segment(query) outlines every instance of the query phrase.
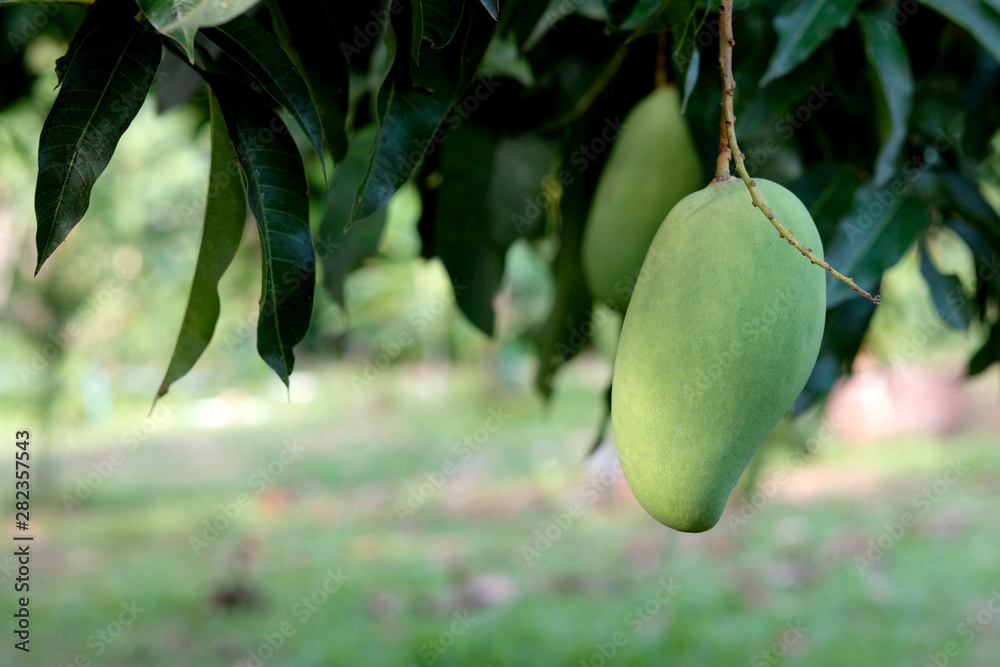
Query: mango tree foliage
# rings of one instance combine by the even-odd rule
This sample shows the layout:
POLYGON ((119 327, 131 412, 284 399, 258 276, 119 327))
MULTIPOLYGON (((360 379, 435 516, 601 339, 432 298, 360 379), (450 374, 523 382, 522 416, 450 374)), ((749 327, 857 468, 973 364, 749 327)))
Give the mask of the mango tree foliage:
MULTIPOLYGON (((160 393, 197 363, 214 330, 219 311, 217 287, 240 241, 239 219, 248 209, 256 220, 263 262, 257 334, 259 354, 285 383, 294 369, 294 348, 309 329, 318 281, 342 305, 344 279, 378 252, 387 203, 406 183, 415 184, 423 203, 419 227, 424 257, 440 257, 452 280, 457 305, 470 322, 490 336, 509 247, 522 240, 549 263, 555 289, 547 319, 522 334, 539 356, 537 388, 547 396, 558 368, 583 349, 607 319, 582 278, 580 248, 594 189, 624 117, 664 78, 683 91, 685 115, 700 159, 703 184, 713 177, 719 134, 718 7, 700 0, 614 0, 548 3, 529 0, 320 0, 308 3, 285 0, 97 0, 86 3, 66 55, 58 61, 59 93, 40 135, 36 197, 38 268, 59 259, 57 248, 71 234, 87 234, 89 199, 120 138, 152 88, 158 68, 176 67, 201 84, 163 103, 211 107, 212 173, 191 297, 160 393), (313 171, 326 177, 309 187, 313 171)), ((1000 125, 1000 13, 994 1, 962 0, 912 2, 736 0, 734 19, 737 128, 751 175, 780 182, 805 203, 817 224, 829 261, 869 291, 878 292, 884 272, 910 252, 918 252, 921 275, 943 323, 960 330, 985 329, 985 345, 970 359, 969 373, 979 373, 1000 359, 1000 219, 982 194, 999 179, 990 140, 1000 125), (938 269, 930 244, 945 230, 969 246, 976 277, 974 286, 938 269)), ((877 308, 827 277, 828 314, 819 360, 796 406, 801 410, 821 399, 850 367, 877 308)), ((25 94, 30 81, 21 67, 24 46, 52 16, 46 6, 21 0, 0 0, 0 25, 10 37, 10 54, 0 86, 0 105, 25 94)))

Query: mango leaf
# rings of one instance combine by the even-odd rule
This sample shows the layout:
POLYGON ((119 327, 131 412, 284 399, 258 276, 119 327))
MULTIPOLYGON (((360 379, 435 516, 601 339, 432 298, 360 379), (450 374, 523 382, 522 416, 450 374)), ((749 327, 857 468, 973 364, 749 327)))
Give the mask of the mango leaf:
POLYGON ((170 37, 180 45, 192 63, 194 62, 194 38, 199 28, 223 24, 238 16, 259 2, 259 0, 135 0, 151 24, 161 33, 170 37))
POLYGON ((322 125, 308 87, 289 56, 278 41, 255 20, 247 16, 239 16, 228 23, 203 30, 206 36, 243 67, 264 89, 271 97, 292 114, 305 133, 318 157, 325 173, 322 125))
POLYGON ((207 347, 213 335, 220 314, 220 302, 218 284, 237 252, 246 219, 246 196, 238 166, 238 160, 217 100, 209 90, 212 152, 202 238, 188 302, 172 357, 156 398, 166 394, 171 384, 189 372, 207 347))
POLYGON ((348 226, 354 195, 365 175, 370 153, 375 141, 375 128, 368 126, 352 139, 346 158, 336 167, 329 191, 326 196, 324 216, 321 221, 317 241, 319 258, 323 266, 323 282, 332 297, 341 307, 345 307, 344 284, 347 274, 361 262, 376 251, 386 222, 386 209, 383 207, 368 217, 348 226))
POLYGON ((883 136, 883 144, 876 159, 874 185, 878 187, 885 183, 896 170, 896 163, 907 135, 914 90, 913 77, 905 45, 897 30, 881 31, 879 27, 880 23, 891 19, 888 13, 880 12, 859 12, 857 19, 862 30, 867 58, 874 71, 887 107, 890 121, 888 136, 883 136))
POLYGON ((629 17, 640 0, 602 0, 608 18, 608 22, 611 27, 616 28, 629 17))
MULTIPOLYGON (((486 50, 495 25, 479 11, 464 17, 458 34, 449 47, 435 52, 433 69, 422 66, 422 72, 413 76, 424 84, 423 88, 404 89, 393 77, 404 78, 409 72, 408 58, 398 58, 379 94, 378 136, 368 170, 356 197, 351 216, 352 221, 366 218, 383 206, 412 174, 427 150, 445 140, 444 131, 439 129, 448 111, 470 84, 486 50)), ((479 84, 486 87, 484 94, 488 96, 492 91, 488 84, 479 84)))
POLYGON ((93 186, 108 164, 120 138, 139 110, 153 81, 161 56, 161 46, 158 36, 127 15, 104 23, 86 36, 69 66, 61 88, 42 127, 39 143, 39 168, 35 192, 37 263, 36 272, 82 218, 88 207, 93 186))
MULTIPOLYGON (((818 358, 803 391, 796 400, 793 409, 793 414, 800 414, 829 393, 839 379, 850 371, 877 307, 865 298, 855 298, 846 300, 834 307, 828 309, 824 334, 818 358)), ((880 280, 871 286, 873 293, 879 292, 880 280)))
POLYGON ((499 7, 499 0, 480 0, 482 4, 486 9, 494 20, 498 20, 500 8, 499 7))
POLYGON ((759 83, 761 87, 793 70, 797 66, 806 61, 813 52, 830 38, 835 30, 848 26, 860 0, 789 0, 774 18, 773 27, 778 36, 778 42, 769 64, 759 83))
MULTIPOLYGON (((904 194, 896 195, 887 189, 873 189, 870 184, 859 189, 854 197, 855 212, 844 218, 826 249, 826 260, 843 274, 852 277, 859 286, 870 291, 879 283, 883 272, 897 263, 905 253, 930 225, 931 215, 929 210, 904 194)), ((847 286, 828 275, 827 286, 828 309, 858 295, 847 286)))
POLYGON ((977 186, 969 182, 958 173, 950 169, 943 169, 940 173, 941 180, 951 200, 953 209, 965 218, 994 238, 1000 237, 1000 220, 996 212, 982 196, 977 186))
POLYGON ((967 331, 973 316, 973 303, 958 277, 950 274, 944 275, 940 273, 933 261, 925 241, 921 240, 919 245, 920 265, 921 273, 928 287, 934 305, 938 315, 946 324, 958 330, 967 331))
POLYGON ((272 102, 247 87, 239 87, 221 77, 206 75, 217 95, 247 183, 247 192, 251 210, 257 221, 262 253, 262 290, 257 330, 257 347, 259 355, 276 373, 286 386, 294 365, 293 347, 305 336, 311 318, 315 283, 315 257, 308 217, 307 187, 303 164, 295 143, 287 129, 272 109, 272 102))
POLYGON ((979 0, 920 0, 920 2, 965 29, 980 45, 987 52, 998 62, 1000 62, 1000 11, 994 2, 992 9, 979 0))
POLYGON ((55 67, 58 85, 61 85, 66 73, 80 46, 90 34, 109 19, 120 18, 130 9, 134 10, 133 0, 97 0, 87 11, 83 21, 77 29, 65 54, 56 60, 55 67))
POLYGON ((450 44, 458 29, 462 15, 465 0, 413 0, 413 29, 411 54, 415 62, 419 62, 419 53, 423 42, 427 41, 432 48, 441 49, 450 44))
POLYGON ((968 375, 972 376, 981 373, 987 369, 994 363, 1000 360, 1000 321, 992 325, 988 339, 970 360, 967 369, 968 375))
MULTIPOLYGON (((330 48, 326 41, 333 35, 338 35, 337 28, 338 22, 350 26, 350 20, 345 20, 338 12, 344 5, 333 6, 325 2, 313 5, 297 2, 279 4, 276 0, 271 4, 272 12, 279 11, 289 24, 289 46, 297 53, 322 125, 325 142, 333 157, 334 164, 344 160, 348 150, 348 141, 346 129, 349 101, 349 64, 343 48, 330 48)), ((337 38, 345 45, 345 36, 341 35, 337 38)))
POLYGON ((457 304, 469 320, 487 335, 492 335, 494 326, 493 299, 502 280, 507 249, 524 229, 517 220, 526 213, 526 206, 535 206, 543 177, 553 163, 556 153, 550 144, 532 135, 504 136, 469 121, 453 133, 442 148, 436 176, 440 182, 434 206, 425 212, 433 218, 433 252, 441 258, 455 285, 457 304))

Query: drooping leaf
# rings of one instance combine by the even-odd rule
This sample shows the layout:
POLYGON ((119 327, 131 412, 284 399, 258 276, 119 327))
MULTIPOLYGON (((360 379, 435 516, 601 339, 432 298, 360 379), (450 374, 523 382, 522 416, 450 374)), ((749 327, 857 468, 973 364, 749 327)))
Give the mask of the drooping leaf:
POLYGON ((256 4, 261 0, 135 0, 151 24, 160 32, 175 40, 182 48, 193 64, 195 54, 194 43, 195 35, 200 28, 219 25, 231 20, 256 4))
POLYGON ((815 50, 829 39, 835 30, 846 27, 850 22, 860 0, 789 0, 775 17, 773 27, 778 36, 777 44, 768 67, 760 81, 762 87, 789 72, 809 58, 815 50))
MULTIPOLYGON (((888 189, 873 189, 870 184, 859 189, 855 197, 855 211, 842 220, 832 240, 826 248, 826 260, 843 274, 852 277, 860 287, 870 291, 879 283, 883 272, 897 263, 905 253, 930 225, 931 215, 929 210, 904 194, 896 195, 888 189)), ((845 284, 828 275, 827 288, 828 309, 858 295, 845 284)))
POLYGON ((246 220, 246 198, 238 161, 230 136, 217 101, 209 91, 212 152, 201 244, 187 306, 172 357, 156 398, 166 394, 172 384, 189 372, 207 347, 215 330, 220 311, 218 284, 237 252, 246 220))
POLYGON ((1000 11, 995 6, 991 7, 980 0, 920 0, 920 2, 962 27, 998 62, 1000 62, 1000 11))
POLYGON ((108 164, 120 138, 139 110, 153 81, 161 55, 160 39, 129 16, 106 21, 86 36, 69 66, 58 95, 42 127, 39 143, 39 169, 35 193, 35 207, 37 222, 36 242, 38 253, 36 272, 82 218, 88 207, 93 186, 108 164))
POLYGON ((202 32, 228 55, 245 68, 273 99, 290 112, 306 134, 325 171, 322 124, 306 83, 285 50, 276 39, 255 20, 247 16, 239 16, 231 21, 216 27, 205 28, 202 32))
POLYGON ((896 163, 907 134, 914 89, 913 77, 905 44, 896 30, 881 31, 879 24, 889 19, 889 15, 884 12, 862 12, 856 16, 862 30, 867 58, 877 78, 888 112, 890 127, 887 135, 882 137, 883 144, 876 159, 874 185, 878 187, 885 183, 896 170, 896 163))
POLYGON ((321 221, 317 241, 317 253, 323 267, 323 283, 333 298, 341 307, 345 307, 344 282, 347 274, 361 262, 376 251, 386 222, 386 209, 383 207, 368 217, 347 227, 354 196, 364 176, 375 137, 374 127, 367 127, 353 137, 346 158, 336 167, 329 191, 326 196, 324 215, 321 221))
POLYGON ((489 13, 489 14, 494 20, 498 20, 500 11, 499 0, 479 0, 489 13))
POLYGON ((290 46, 299 56, 304 73, 321 121, 325 140, 335 163, 341 162, 347 154, 348 141, 346 128, 349 104, 349 55, 359 50, 352 45, 350 40, 357 40, 358 36, 338 32, 339 26, 353 25, 351 15, 343 11, 348 8, 343 3, 337 4, 323 2, 316 5, 298 2, 282 3, 274 2, 272 12, 279 8, 289 27, 290 46), (337 36, 341 48, 330 48, 327 42, 332 34, 337 36))
POLYGON ((946 275, 940 273, 932 259, 926 243, 922 240, 919 245, 920 265, 921 273, 928 287, 934 305, 940 318, 948 325, 958 330, 967 331, 974 315, 972 302, 958 277, 950 274, 946 275))
POLYGON ((404 79, 409 69, 408 60, 400 55, 379 94, 379 133, 368 170, 357 195, 351 216, 352 220, 364 219, 383 206, 414 171, 426 150, 444 140, 443 130, 439 129, 448 111, 459 99, 471 82, 488 45, 495 24, 480 12, 471 12, 463 18, 458 34, 449 46, 434 53, 434 68, 430 69, 430 59, 425 58, 418 72, 414 72, 413 79, 420 81, 423 87, 405 89, 393 79, 393 74, 404 79))
POLYGON ((272 101, 245 87, 238 87, 219 77, 210 77, 209 82, 217 95, 246 179, 249 204, 257 222, 262 251, 262 290, 257 330, 257 352, 286 385, 294 366, 293 347, 305 336, 311 317, 314 294, 316 263, 308 217, 307 187, 303 164, 297 148, 288 130, 272 109, 272 101))
POLYGON ((456 287, 456 303, 472 323, 488 335, 492 335, 494 324, 493 300, 503 276, 506 253, 510 245, 525 229, 518 221, 524 218, 527 206, 536 207, 542 179, 553 163, 555 152, 550 144, 533 135, 503 136, 469 121, 449 136, 447 143, 443 145, 436 175, 440 182, 434 208, 426 213, 433 216, 433 252, 440 256, 456 287))

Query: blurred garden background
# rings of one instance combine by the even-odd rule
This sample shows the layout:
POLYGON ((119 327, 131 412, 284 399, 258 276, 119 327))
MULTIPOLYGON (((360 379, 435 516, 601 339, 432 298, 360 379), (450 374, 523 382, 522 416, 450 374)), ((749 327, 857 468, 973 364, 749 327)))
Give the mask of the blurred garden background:
MULTIPOLYGON (((523 334, 549 313, 555 290, 542 248, 518 240, 508 251, 493 340, 474 329, 456 307, 451 281, 439 261, 420 257, 420 193, 408 184, 393 197, 378 253, 347 278, 343 310, 321 291, 287 391, 254 350, 261 251, 252 219, 233 265, 221 281, 222 313, 211 345, 194 370, 153 405, 183 317, 202 219, 187 213, 204 195, 210 130, 197 106, 183 105, 158 115, 155 96, 146 101, 93 194, 86 232, 70 236, 54 260, 35 278, 33 193, 39 131, 55 94, 54 62, 68 46, 55 30, 28 41, 23 62, 35 79, 29 93, 0 110, 0 423, 6 485, 11 483, 13 433, 26 428, 32 435, 31 654, 13 649, 13 549, 0 549, 0 582, 5 620, 0 665, 147 667, 167 666, 602 665, 997 665, 1000 652, 1000 368, 965 380, 965 363, 988 337, 978 320, 964 334, 945 325, 926 287, 915 247, 884 275, 882 299, 853 370, 824 403, 775 429, 715 529, 700 535, 679 534, 655 522, 636 504, 617 467, 612 433, 600 434, 619 318, 608 312, 589 347, 559 374, 551 402, 533 390, 537 360, 523 334)), ((926 241, 940 270, 975 288, 971 252, 942 227, 926 241)), ((5 536, 13 533, 12 491, 3 490, 5 536)), ((1000 191, 984 182, 983 194, 997 207, 1000 191)))

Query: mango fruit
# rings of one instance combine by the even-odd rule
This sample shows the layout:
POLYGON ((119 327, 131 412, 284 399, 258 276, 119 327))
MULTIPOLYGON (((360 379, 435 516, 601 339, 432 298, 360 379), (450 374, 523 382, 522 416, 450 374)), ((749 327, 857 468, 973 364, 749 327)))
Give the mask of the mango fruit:
POLYGON ((625 310, 645 254, 661 222, 674 205, 684 197, 702 187, 704 180, 695 146, 686 122, 680 111, 680 96, 676 86, 659 86, 635 106, 625 118, 624 126, 614 143, 598 182, 585 226, 581 257, 585 278, 594 298, 621 311, 625 310))
MULTIPOLYGON (((705 532, 719 521, 730 494, 753 455, 802 390, 815 364, 825 324, 825 273, 786 243, 753 204, 744 183, 737 177, 710 184, 680 201, 664 220, 649 248, 625 317, 615 361, 612 390, 612 421, 624 475, 636 499, 653 518, 681 532, 705 532)), ((823 248, 815 224, 805 206, 786 187, 758 178, 755 184, 763 199, 797 239, 822 259, 823 248)))

